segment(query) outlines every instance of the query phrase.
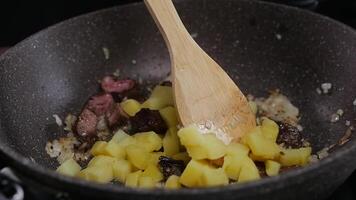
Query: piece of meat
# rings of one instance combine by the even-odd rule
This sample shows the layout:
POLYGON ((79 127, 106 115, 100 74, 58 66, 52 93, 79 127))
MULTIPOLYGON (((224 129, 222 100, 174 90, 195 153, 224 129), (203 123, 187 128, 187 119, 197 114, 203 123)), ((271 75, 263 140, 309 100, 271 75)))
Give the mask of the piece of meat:
POLYGON ((104 94, 99 94, 91 97, 86 106, 87 108, 93 112, 98 116, 104 115, 107 112, 113 107, 114 103, 114 102, 113 98, 111 94, 103 93, 104 94))
POLYGON ((168 157, 162 156, 159 159, 159 166, 161 171, 163 175, 165 180, 166 180, 172 175, 180 176, 184 170, 185 168, 184 162, 180 160, 175 160, 168 157))
POLYGON ((145 109, 141 109, 136 115, 130 118, 130 122, 132 127, 132 131, 133 133, 144 132, 153 131, 158 134, 165 134, 168 128, 165 122, 158 111, 156 110, 145 109))
POLYGON ((123 111, 120 105, 121 104, 114 104, 109 111, 105 113, 105 117, 107 121, 109 127, 112 127, 125 121, 128 119, 128 115, 123 111))
POLYGON ((75 129, 78 135, 84 137, 88 137, 95 136, 96 134, 96 127, 98 122, 98 118, 96 114, 87 108, 85 108, 80 115, 76 123, 76 129, 75 129))
POLYGON ((105 92, 110 93, 121 93, 127 91, 131 89, 135 86, 135 81, 130 79, 120 80, 119 80, 112 76, 107 76, 103 78, 101 82, 101 87, 105 92))
POLYGON ((294 126, 291 125, 287 123, 281 122, 277 122, 277 123, 279 126, 279 133, 277 139, 277 144, 281 144, 283 143, 285 147, 290 148, 288 147, 295 148, 301 148, 303 145, 303 139, 302 135, 298 129, 294 126))

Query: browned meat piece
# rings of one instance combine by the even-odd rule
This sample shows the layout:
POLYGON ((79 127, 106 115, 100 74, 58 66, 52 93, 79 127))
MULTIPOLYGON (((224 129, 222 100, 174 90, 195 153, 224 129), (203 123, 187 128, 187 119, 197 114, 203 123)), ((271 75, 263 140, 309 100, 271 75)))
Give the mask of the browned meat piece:
POLYGON ((283 143, 285 147, 298 148, 302 147, 303 145, 303 138, 299 130, 295 127, 287 123, 281 122, 277 122, 279 126, 279 133, 277 138, 277 142, 278 144, 282 144, 283 143))
POLYGON ((124 112, 119 104, 114 104, 109 111, 105 113, 106 120, 107 120, 109 128, 110 127, 115 126, 115 125, 120 123, 126 121, 128 118, 127 114, 124 112))
POLYGON ((132 133, 153 131, 158 134, 165 134, 167 130, 167 126, 165 122, 162 118, 159 112, 160 111, 155 110, 145 109, 141 109, 135 116, 130 118, 131 125, 132 125, 132 133))
POLYGON ((85 108, 80 115, 77 121, 76 126, 76 130, 77 134, 83 137, 85 137, 89 136, 89 137, 97 135, 96 134, 96 128, 98 120, 98 118, 95 114, 95 113, 90 110, 86 108, 85 108))
POLYGON ((110 93, 121 93, 127 91, 131 89, 135 86, 135 81, 133 80, 128 79, 124 80, 117 80, 115 77, 111 76, 107 76, 103 78, 101 82, 101 87, 105 92, 110 93))
POLYGON ((90 98, 86 107, 93 112, 98 116, 104 115, 107 112, 113 107, 114 103, 113 97, 109 94, 105 93, 103 94, 99 94, 94 96, 90 98))

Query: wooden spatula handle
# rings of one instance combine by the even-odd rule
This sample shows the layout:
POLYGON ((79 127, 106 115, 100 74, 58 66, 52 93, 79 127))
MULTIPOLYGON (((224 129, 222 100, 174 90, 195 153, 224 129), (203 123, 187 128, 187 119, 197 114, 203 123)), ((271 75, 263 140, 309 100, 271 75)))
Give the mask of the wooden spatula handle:
POLYGON ((161 32, 169 49, 171 54, 178 55, 185 52, 185 47, 190 46, 186 44, 191 42, 195 43, 186 29, 177 12, 171 0, 144 0, 144 1, 155 21, 161 32))

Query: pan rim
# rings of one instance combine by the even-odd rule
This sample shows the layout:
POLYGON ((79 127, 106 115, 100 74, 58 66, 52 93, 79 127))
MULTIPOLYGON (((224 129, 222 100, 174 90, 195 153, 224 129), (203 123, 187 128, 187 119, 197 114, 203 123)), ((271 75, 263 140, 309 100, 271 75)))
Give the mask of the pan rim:
MULTIPOLYGON (((346 145, 331 154, 326 158, 317 163, 298 169, 293 170, 284 174, 274 177, 265 178, 261 180, 242 184, 236 184, 227 186, 219 187, 196 189, 166 190, 160 189, 148 190, 114 186, 114 185, 105 184, 105 185, 94 183, 60 175, 55 172, 54 171, 32 162, 27 158, 16 152, 4 143, 5 142, 0 141, 0 157, 4 157, 17 172, 25 171, 25 174, 40 182, 44 183, 59 182, 58 187, 70 188, 71 186, 82 187, 92 190, 103 192, 137 195, 152 195, 156 196, 163 195, 183 195, 206 194, 218 193, 223 192, 256 189, 261 190, 262 186, 274 184, 276 189, 284 187, 278 183, 282 182, 287 183, 286 181, 290 180, 302 174, 304 179, 307 179, 307 175, 312 176, 319 168, 326 167, 337 160, 351 153, 356 151, 356 140, 352 140, 346 145), (45 179, 41 177, 46 177, 45 179)), ((117 6, 99 10, 68 19, 46 28, 34 34, 20 42, 0 56, 0 60, 2 60, 9 54, 14 51, 26 42, 40 36, 50 30, 71 22, 75 22, 76 20, 114 10, 121 9, 128 7, 142 6, 144 3, 132 3, 132 4, 117 6)), ((255 0, 239 0, 246 3, 263 5, 271 7, 277 7, 290 10, 294 12, 298 12, 327 21, 356 34, 355 30, 344 24, 328 17, 305 10, 300 9, 289 6, 268 2, 263 2, 255 0)), ((189 1, 187 0, 175 0, 178 2, 189 1)), ((1 121, 0 123, 0 132, 1 130, 1 121)), ((232 0, 224 0, 228 2, 232 0)), ((292 184, 291 180, 288 184, 292 184)))

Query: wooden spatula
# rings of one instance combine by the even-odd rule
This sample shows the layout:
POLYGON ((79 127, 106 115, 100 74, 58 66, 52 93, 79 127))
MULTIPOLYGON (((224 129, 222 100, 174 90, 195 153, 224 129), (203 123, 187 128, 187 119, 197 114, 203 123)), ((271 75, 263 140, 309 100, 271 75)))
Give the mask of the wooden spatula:
POLYGON ((179 116, 181 121, 184 126, 195 124, 199 126, 202 131, 209 132, 215 132, 218 138, 227 143, 233 140, 237 141, 246 133, 255 126, 255 117, 244 95, 227 74, 216 62, 205 53, 193 39, 188 32, 179 17, 171 0, 144 0, 147 6, 162 34, 169 49, 171 59, 172 77, 175 101, 179 116))

